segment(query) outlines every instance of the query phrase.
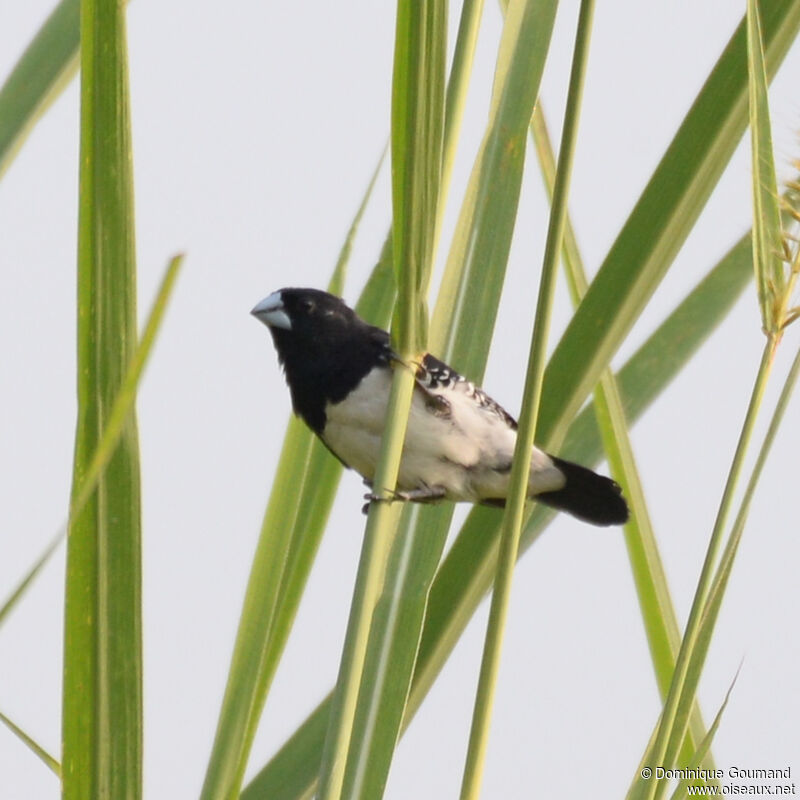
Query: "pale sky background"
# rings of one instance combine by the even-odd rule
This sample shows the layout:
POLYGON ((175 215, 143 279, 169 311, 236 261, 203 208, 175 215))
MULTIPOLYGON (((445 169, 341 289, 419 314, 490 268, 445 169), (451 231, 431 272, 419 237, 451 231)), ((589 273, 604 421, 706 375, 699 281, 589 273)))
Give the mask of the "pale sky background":
MULTIPOLYGON (((140 313, 144 317, 169 256, 182 250, 188 257, 142 387, 139 404, 144 508, 145 786, 147 798, 196 798, 208 758, 247 576, 290 404, 268 333, 248 312, 263 296, 285 285, 324 286, 388 132, 395 4, 370 2, 218 4, 137 0, 129 8, 140 313)), ((522 559, 517 569, 484 785, 484 798, 622 797, 630 782, 660 708, 621 530, 591 528, 563 515, 522 559)), ((74 81, 36 127, 0 184, 0 353, 4 385, 0 430, 0 597, 11 590, 62 522, 67 507, 75 418, 75 271, 77 215, 78 91, 74 81)), ((570 206, 587 266, 595 271, 744 10, 744 1, 710 0, 650 3, 619 0, 598 5, 570 206)), ((743 667, 713 747, 719 768, 791 768, 800 777, 798 587, 797 461, 800 401, 795 397, 756 496, 701 685, 704 716, 711 721, 740 663, 743 667)), ((685 621, 763 344, 752 288, 698 356, 632 431, 637 458, 677 611, 685 621)), ((335 679, 362 536, 361 480, 347 473, 252 751, 248 776, 254 774, 328 690, 335 679)), ((58 756, 64 554, 62 549, 0 632, 0 709, 58 756)), ((396 753, 385 797, 451 798, 458 793, 488 608, 484 602, 396 753)), ((534 159, 530 157, 501 311, 484 387, 512 413, 518 413, 547 211, 534 159)), ((666 279, 614 363, 620 364, 750 225, 750 164, 746 139, 666 279)), ((496 5, 487 4, 451 200, 461 197, 485 122, 501 19, 496 5)), ((58 797, 58 781, 11 734, 0 728, 0 796, 5 800, 58 797)), ((800 155, 800 47, 794 47, 773 85, 771 96, 779 169, 800 155)), ((0 74, 2 80, 52 7, 47 0, 0 4, 0 74)), ((352 260, 345 298, 355 300, 378 252, 389 218, 388 172, 385 168, 352 260)), ((543 83, 543 100, 552 125, 561 112, 578 3, 562 4, 543 83)), ((798 341, 798 328, 786 335, 765 407, 769 412, 798 341)), ((551 343, 555 343, 571 312, 562 284, 551 343)), ((458 209, 456 201, 448 209, 441 250, 445 255, 458 209)))

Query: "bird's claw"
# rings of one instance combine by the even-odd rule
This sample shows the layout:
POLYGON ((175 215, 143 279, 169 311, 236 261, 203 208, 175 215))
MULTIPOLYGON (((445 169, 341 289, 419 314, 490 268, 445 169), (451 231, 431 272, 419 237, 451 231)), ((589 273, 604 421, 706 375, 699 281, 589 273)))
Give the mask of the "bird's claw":
POLYGON ((440 486, 429 486, 423 483, 415 489, 407 490, 394 490, 384 489, 385 494, 381 495, 371 492, 364 495, 364 499, 368 501, 362 508, 362 513, 367 514, 371 502, 394 502, 398 501, 428 503, 434 503, 445 498, 446 492, 444 488, 440 486))
POLYGON ((362 497, 367 501, 362 508, 362 513, 366 515, 372 502, 383 502, 388 503, 397 501, 403 499, 402 494, 394 490, 385 490, 389 496, 382 496, 372 491, 367 493, 362 497))

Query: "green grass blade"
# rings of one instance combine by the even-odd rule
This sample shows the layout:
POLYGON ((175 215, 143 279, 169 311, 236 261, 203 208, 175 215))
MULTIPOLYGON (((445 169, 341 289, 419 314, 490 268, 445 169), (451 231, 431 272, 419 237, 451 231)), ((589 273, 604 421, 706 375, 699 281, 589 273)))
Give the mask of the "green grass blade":
POLYGON ((759 6, 756 0, 748 0, 746 18, 748 67, 749 113, 751 140, 753 202, 753 233, 754 263, 763 327, 769 333, 777 332, 782 322, 778 316, 780 303, 785 287, 782 259, 783 244, 777 184, 774 161, 768 99, 768 82, 764 56, 759 6))
MULTIPOLYGON (((744 132, 747 121, 747 62, 745 26, 740 24, 692 106, 603 263, 586 296, 556 348, 547 369, 542 411, 540 441, 552 441, 553 433, 574 417, 604 368, 654 292, 681 247, 744 132)), ((800 2, 772 3, 762 10, 767 73, 773 75, 800 28, 800 2)))
MULTIPOLYGON (((558 266, 567 214, 567 199, 577 137, 577 130, 594 10, 594 0, 582 0, 576 34, 562 137, 530 349, 521 411, 510 477, 508 495, 502 523, 498 562, 480 671, 461 791, 462 800, 477 799, 480 793, 504 634, 510 600, 513 571, 517 560, 525 505, 527 500, 532 451, 539 413, 558 266)), ((534 12, 522 19, 538 27, 542 22, 534 12)), ((507 21, 513 17, 514 6, 507 13, 507 21)), ((545 18, 551 25, 555 17, 545 18)))
MULTIPOLYGON (((629 423, 635 422, 691 358, 702 343, 725 316, 752 278, 752 252, 749 235, 744 237, 675 310, 623 367, 617 376, 623 406, 629 423)), ((491 583, 497 544, 499 515, 491 509, 474 509, 438 572, 431 588, 404 726, 408 723, 427 693, 491 583)), ((243 800, 257 800, 263 797, 281 799, 309 797, 314 790, 323 738, 318 731, 325 728, 330 706, 329 696, 311 714, 294 735, 243 791, 243 800)), ((565 457, 588 464, 596 463, 602 456, 602 446, 593 408, 588 407, 573 423, 561 449, 565 457)), ((548 516, 537 512, 528 524, 522 538, 522 548, 530 546, 541 531, 548 516)))
POLYGON ((78 63, 79 37, 79 0, 62 0, 44 23, 13 69, 0 90, 0 177, 5 172, 38 118, 46 109, 76 72, 78 63))
MULTIPOLYGON (((443 213, 455 156, 469 81, 477 40, 478 24, 483 6, 482 0, 466 0, 462 7, 459 29, 454 51, 452 67, 446 93, 445 118, 442 153, 442 167, 437 216, 437 224, 441 220, 443 213)), ((390 277, 386 274, 391 263, 392 238, 391 230, 387 237, 381 254, 379 268, 382 263, 384 267, 373 273, 376 285, 390 277)), ((452 323, 450 309, 437 309, 438 317, 434 314, 434 328, 448 329, 452 323)), ((435 350, 447 359, 451 358, 444 346, 435 350)), ((359 309, 360 316, 376 324, 365 311, 359 309)), ((368 299, 373 291, 369 285, 365 288, 364 299, 368 299)), ((489 347, 481 347, 484 363, 489 347)), ((491 264, 486 279, 492 281, 491 264)), ((434 249, 437 245, 439 239, 434 239, 434 249)))
MULTIPOLYGON (((666 697, 680 644, 680 631, 636 465, 618 385, 610 369, 605 369, 594 392, 594 406, 604 450, 609 462, 611 473, 622 486, 631 510, 631 517, 624 529, 625 540, 646 633, 657 684, 662 700, 666 697)), ((563 256, 568 285, 573 302, 577 306, 589 287, 575 235, 568 219, 563 256)), ((555 162, 542 108, 537 105, 531 125, 536 149, 548 193, 552 194, 555 177, 555 162)), ((698 705, 692 709, 690 732, 684 747, 684 764, 696 749, 696 743, 705 737, 705 727, 698 705)), ((713 761, 709 758, 707 768, 713 768, 713 761)))
POLYGON ((368 798, 382 796, 400 729, 417 653, 429 588, 440 560, 452 511, 445 505, 429 508, 408 504, 403 508, 398 533, 392 545, 386 570, 386 581, 375 609, 372 634, 367 649, 364 671, 359 690, 358 711, 354 723, 354 740, 359 746, 350 757, 351 764, 345 777, 345 796, 368 798))
MULTIPOLYGON (((392 139, 393 257, 398 294, 392 327, 392 345, 407 365, 424 349, 427 336, 426 292, 431 272, 436 231, 443 144, 446 23, 446 4, 441 0, 433 0, 420 4, 398 0, 392 96, 392 139)), ((376 736, 373 724, 359 725, 363 707, 359 702, 370 642, 383 636, 391 626, 390 619, 375 615, 390 568, 392 546, 396 539, 400 509, 385 503, 373 503, 370 508, 336 689, 333 696, 327 736, 320 768, 320 798, 361 796, 368 773, 367 755, 376 736)), ((374 482, 376 493, 395 487, 414 384, 413 369, 399 367, 395 370, 374 482)), ((390 751, 395 742, 387 741, 390 751)))
MULTIPOLYGON (((483 0, 463 0, 452 63, 446 92, 445 109, 445 121, 441 184, 439 196, 439 212, 436 218, 441 222, 448 193, 467 96, 480 26, 480 20, 484 4, 483 0)), ((435 238, 435 247, 438 242, 438 229, 435 238)))
POLYGON ((393 347, 403 356, 415 356, 422 351, 427 340, 426 293, 430 278, 439 201, 444 125, 445 62, 446 45, 446 5, 438 0, 416 4, 399 0, 396 24, 395 51, 392 91, 392 193, 395 275, 398 288, 398 298, 392 330, 393 347))
MULTIPOLYGON (((131 414, 91 499, 70 521, 67 555, 62 734, 63 796, 69 800, 104 795, 131 798, 141 797, 142 777, 141 529, 138 438, 135 416, 131 414)), ((81 153, 78 253, 78 420, 75 449, 73 497, 79 492, 134 351, 136 339, 136 301, 131 148, 124 5, 106 0, 83 0, 81 9, 81 153)))
MULTIPOLYGON (((387 574, 387 568, 401 508, 397 504, 371 503, 338 677, 332 700, 328 731, 322 754, 319 797, 323 800, 344 797, 345 770, 351 758, 357 758, 359 748, 364 745, 356 739, 359 689, 364 671, 372 622, 387 574)), ((396 484, 402 447, 414 385, 414 376, 409 369, 397 369, 394 374, 387 412, 387 419, 375 476, 376 485, 392 487, 396 484)), ((360 771, 360 765, 357 761, 355 770, 360 771)))
POLYGON ((450 362, 454 368, 477 382, 482 379, 485 360, 480 355, 488 346, 485 330, 493 331, 516 215, 524 161, 528 121, 537 96, 551 33, 556 2, 535 3, 532 10, 521 3, 504 25, 495 76, 489 123, 465 195, 437 300, 430 340, 431 348, 436 353, 450 353, 450 362), (502 264, 503 271, 492 281, 484 282, 483 275, 487 264, 502 264), (520 11, 539 14, 539 26, 522 26, 520 11), (485 321, 483 326, 462 326, 461 319, 485 321))
POLYGON ((0 721, 48 767, 57 777, 61 778, 61 767, 57 760, 48 753, 45 748, 40 745, 4 714, 0 711, 0 721))

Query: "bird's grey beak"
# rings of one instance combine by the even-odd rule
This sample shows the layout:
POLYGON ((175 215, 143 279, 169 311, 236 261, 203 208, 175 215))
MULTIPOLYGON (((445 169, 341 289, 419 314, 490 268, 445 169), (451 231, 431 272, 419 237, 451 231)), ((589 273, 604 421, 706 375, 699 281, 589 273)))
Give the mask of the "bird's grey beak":
POLYGON ((284 308, 280 290, 276 291, 261 301, 251 310, 251 314, 268 326, 273 327, 291 330, 291 321, 284 308))

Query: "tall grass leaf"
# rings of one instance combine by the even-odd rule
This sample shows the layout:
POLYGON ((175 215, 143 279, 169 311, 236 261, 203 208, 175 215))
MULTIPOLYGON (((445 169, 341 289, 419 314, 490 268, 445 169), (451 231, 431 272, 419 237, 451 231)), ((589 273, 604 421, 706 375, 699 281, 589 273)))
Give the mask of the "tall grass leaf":
MULTIPOLYGON (((443 0, 414 3, 398 0, 392 92, 392 137, 393 260, 398 294, 391 331, 392 344, 403 362, 395 369, 374 480, 374 491, 380 494, 395 487, 414 385, 414 371, 405 366, 423 351, 427 337, 426 295, 431 272, 436 231, 443 142, 446 33, 446 6, 443 0)), ((392 545, 397 541, 399 510, 386 503, 371 503, 365 535, 320 770, 320 798, 360 796, 368 773, 368 756, 375 732, 359 696, 371 641, 391 639, 391 617, 377 617, 375 612, 390 574, 392 545)))
POLYGON ((27 734, 9 718, 0 711, 0 721, 60 779, 61 773, 61 767, 57 760, 47 752, 45 748, 38 744, 32 737, 27 734))
POLYGON ((37 120, 74 75, 78 65, 80 0, 61 0, 37 33, 0 89, 0 177, 4 173, 37 120))
POLYGON ((422 350, 427 340, 426 295, 431 273, 443 149, 446 35, 446 4, 441 0, 426 0, 420 4, 398 0, 392 92, 392 194, 395 276, 398 287, 398 298, 392 330, 393 347, 403 356, 415 356, 422 350))
MULTIPOLYGON (((484 4, 483 0, 463 0, 457 35, 446 93, 445 106, 445 120, 441 183, 439 194, 439 211, 436 219, 441 222, 448 193, 466 101, 480 26, 480 20, 484 4)), ((433 243, 435 249, 438 243, 438 229, 433 243)))
MULTIPOLYGON (((138 799, 142 788, 141 530, 138 438, 135 415, 131 414, 95 491, 81 512, 70 518, 67 553, 62 736, 63 797, 76 800, 100 795, 138 799)), ((133 223, 132 168, 124 4, 107 0, 81 0, 81 139, 78 253, 78 416, 74 462, 73 499, 79 492, 136 345, 136 280, 133 223)))
MULTIPOLYGON (((320 768, 320 800, 344 797, 345 770, 355 738, 355 722, 358 705, 359 687, 362 679, 373 617, 385 579, 390 550, 395 537, 400 510, 399 505, 386 502, 371 502, 367 522, 336 685, 333 695, 327 735, 320 768)), ((409 369, 399 368, 394 371, 381 447, 375 473, 375 486, 393 488, 396 484, 402 447, 414 385, 414 376, 409 369)))
POLYGON ((515 3, 506 17, 499 49, 488 125, 465 194, 448 257, 434 313, 435 326, 431 329, 430 344, 433 352, 447 354, 454 368, 479 383, 484 375, 485 359, 480 356, 489 348, 485 332, 493 330, 515 222, 523 171, 528 124, 538 92, 551 35, 557 2, 515 3), (488 264, 501 265, 493 280, 484 282, 484 275, 488 264), (482 320, 483 325, 462 326, 462 320, 482 320))
MULTIPOLYGON (((623 367, 617 376, 623 406, 629 423, 634 423, 688 361, 725 316, 753 277, 750 237, 746 235, 694 289, 623 367)), ((431 587, 403 728, 407 725, 427 693, 491 583, 497 542, 499 516, 495 510, 477 508, 473 510, 444 561, 431 587)), ((266 797, 284 800, 309 797, 314 791, 324 732, 331 702, 329 695, 309 716, 296 732, 242 792, 243 800, 255 800, 266 797)), ((588 464, 597 462, 602 456, 602 446, 593 408, 587 406, 573 423, 561 450, 565 457, 588 464)), ((537 537, 549 517, 545 512, 537 512, 528 523, 522 538, 522 547, 527 549, 537 537)))
POLYGON ((782 260, 783 244, 777 184, 774 161, 768 98, 768 83, 764 57, 759 5, 755 0, 747 0, 747 36, 749 111, 751 138, 753 204, 753 259, 764 331, 775 335, 783 321, 777 317, 785 283, 782 260))
POLYGON ((430 509, 409 504, 403 510, 398 535, 394 538, 386 570, 386 578, 374 612, 371 636, 367 648, 364 670, 359 690, 358 709, 354 722, 354 745, 351 749, 350 764, 345 779, 344 795, 348 797, 370 798, 382 796, 400 729, 414 666, 429 588, 439 562, 444 544, 444 537, 439 535, 440 519, 448 510, 442 506, 430 509))

